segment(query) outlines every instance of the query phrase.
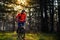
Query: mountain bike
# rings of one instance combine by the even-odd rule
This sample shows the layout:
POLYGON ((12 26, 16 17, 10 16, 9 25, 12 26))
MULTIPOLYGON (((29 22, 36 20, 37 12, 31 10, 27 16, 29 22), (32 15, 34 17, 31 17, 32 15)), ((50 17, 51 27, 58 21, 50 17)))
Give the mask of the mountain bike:
POLYGON ((17 35, 18 36, 17 39, 20 40, 25 40, 25 29, 22 27, 18 28, 17 32, 18 30, 17 35))

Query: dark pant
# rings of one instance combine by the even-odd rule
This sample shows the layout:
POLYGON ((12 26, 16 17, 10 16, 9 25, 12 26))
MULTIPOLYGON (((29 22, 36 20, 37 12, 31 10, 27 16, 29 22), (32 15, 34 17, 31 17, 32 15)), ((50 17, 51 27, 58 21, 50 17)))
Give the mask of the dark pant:
POLYGON ((18 27, 24 26, 24 23, 26 22, 18 22, 18 27))
POLYGON ((18 25, 17 33, 25 33, 25 29, 21 26, 24 26, 24 22, 19 22, 18 25))

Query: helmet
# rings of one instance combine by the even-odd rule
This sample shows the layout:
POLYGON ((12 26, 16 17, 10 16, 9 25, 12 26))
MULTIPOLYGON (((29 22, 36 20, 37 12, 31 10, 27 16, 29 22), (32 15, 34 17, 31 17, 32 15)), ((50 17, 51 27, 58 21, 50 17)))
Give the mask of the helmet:
POLYGON ((25 12, 25 10, 22 10, 22 12, 25 12))

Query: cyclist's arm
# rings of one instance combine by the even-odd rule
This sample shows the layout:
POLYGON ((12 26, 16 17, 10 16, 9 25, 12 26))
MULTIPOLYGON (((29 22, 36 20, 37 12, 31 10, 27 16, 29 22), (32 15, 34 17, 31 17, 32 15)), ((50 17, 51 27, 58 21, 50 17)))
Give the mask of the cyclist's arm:
POLYGON ((16 21, 17 23, 19 19, 17 18, 21 15, 19 14, 17 14, 16 17, 16 21))

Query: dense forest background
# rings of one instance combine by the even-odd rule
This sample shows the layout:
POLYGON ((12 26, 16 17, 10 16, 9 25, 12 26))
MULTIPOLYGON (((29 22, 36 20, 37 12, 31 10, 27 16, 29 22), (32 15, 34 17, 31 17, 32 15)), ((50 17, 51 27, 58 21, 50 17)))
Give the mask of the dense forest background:
POLYGON ((15 31, 16 30, 17 24, 15 20, 17 20, 15 18, 18 12, 22 12, 20 11, 24 9, 25 10, 27 15, 26 23, 25 27, 26 25, 26 30, 27 32, 31 32, 36 33, 37 32, 42 33, 40 32, 49 33, 56 33, 57 34, 57 38, 59 38, 60 36, 60 11, 59 13, 60 9, 60 1, 58 0, 0 0, 0 31, 10 31, 8 32, 13 31, 15 31))
POLYGON ((15 22, 15 17, 17 15, 17 12, 21 11, 22 9, 25 9, 27 13, 27 22, 26 22, 26 26, 29 26, 29 28, 30 30, 34 30, 35 31, 41 32, 42 31, 42 32, 57 32, 58 31, 57 28, 60 28, 58 27, 59 26, 59 12, 58 12, 59 11, 59 3, 58 0, 46 0, 46 1, 45 0, 4 0, 2 1, 2 0, 0 0, 0 14, 1 14, 0 19, 1 20, 0 22, 2 23, 0 25, 1 25, 1 28, 0 28, 1 30, 6 30, 7 31, 7 30, 14 30, 14 29, 12 29, 12 28, 15 28, 16 25, 16 22, 15 22), (9 27, 8 27, 9 26, 9 27), (10 29, 11 28, 11 29, 10 29))

